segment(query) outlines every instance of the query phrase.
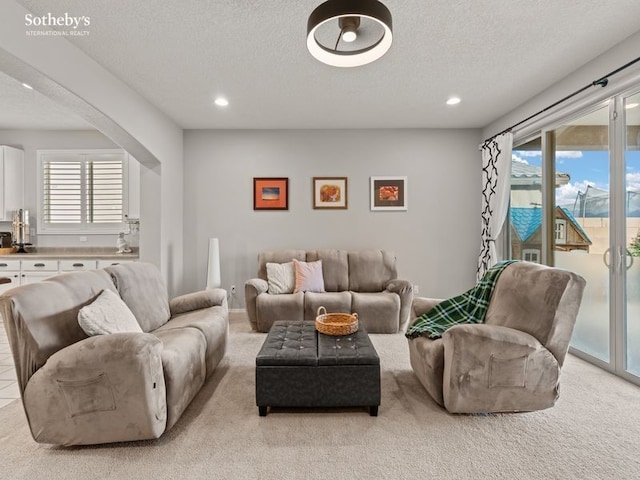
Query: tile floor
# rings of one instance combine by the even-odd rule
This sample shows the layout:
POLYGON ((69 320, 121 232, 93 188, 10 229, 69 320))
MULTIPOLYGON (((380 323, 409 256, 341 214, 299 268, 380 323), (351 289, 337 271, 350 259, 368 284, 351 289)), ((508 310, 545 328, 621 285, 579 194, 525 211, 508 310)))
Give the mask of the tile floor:
POLYGON ((0 322, 0 408, 4 407, 16 399, 20 397, 17 384, 14 364, 4 326, 0 322))

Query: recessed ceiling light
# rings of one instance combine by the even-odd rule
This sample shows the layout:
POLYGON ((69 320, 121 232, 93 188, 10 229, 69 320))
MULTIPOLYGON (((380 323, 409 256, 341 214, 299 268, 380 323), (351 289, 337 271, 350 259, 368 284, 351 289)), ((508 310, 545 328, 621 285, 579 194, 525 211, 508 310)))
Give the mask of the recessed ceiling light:
POLYGON ((638 107, 640 104, 638 103, 628 103, 625 108, 628 109, 630 109, 638 107))
POLYGON ((222 97, 217 97, 214 102, 217 106, 221 107, 225 107, 229 105, 229 103, 227 99, 222 97))
POLYGON ((460 103, 461 101, 461 99, 457 97, 450 97, 446 102, 447 105, 455 105, 460 103))
POLYGON ((25 88, 29 90, 33 90, 33 87, 26 83, 22 83, 22 86, 25 88))

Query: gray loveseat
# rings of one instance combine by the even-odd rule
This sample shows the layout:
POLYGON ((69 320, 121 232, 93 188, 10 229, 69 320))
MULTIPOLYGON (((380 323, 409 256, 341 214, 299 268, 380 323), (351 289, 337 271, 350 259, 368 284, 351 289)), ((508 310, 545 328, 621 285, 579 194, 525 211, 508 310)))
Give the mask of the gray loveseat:
POLYGON ((224 356, 228 337, 228 310, 225 290, 213 289, 180 296, 170 301, 160 271, 152 264, 134 262, 91 271, 66 273, 40 282, 14 288, 0 297, 0 313, 3 317, 15 363, 21 396, 32 435, 37 442, 67 445, 92 444, 157 438, 173 426, 224 356), (117 333, 87 337, 78 323, 78 312, 83 306, 91 304, 104 289, 116 292, 129 308, 143 333, 117 333))
POLYGON ((268 332, 274 322, 280 320, 315 320, 319 306, 324 306, 328 312, 357 313, 361 324, 369 333, 396 333, 404 329, 409 319, 413 295, 411 282, 397 279, 396 258, 392 252, 380 250, 369 250, 351 251, 330 249, 332 250, 291 250, 265 251, 258 255, 258 276, 245 283, 245 299, 248 317, 253 329, 262 332, 268 332), (272 294, 268 290, 267 263, 287 263, 294 259, 309 262, 322 261, 322 272, 325 292, 307 292, 272 294))

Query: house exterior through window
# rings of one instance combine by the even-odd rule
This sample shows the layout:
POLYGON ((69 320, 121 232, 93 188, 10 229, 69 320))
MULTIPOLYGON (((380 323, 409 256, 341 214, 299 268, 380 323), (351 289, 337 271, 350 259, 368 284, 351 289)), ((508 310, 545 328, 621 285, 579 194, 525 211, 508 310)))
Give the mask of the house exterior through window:
POLYGON ((565 244, 567 240, 566 229, 567 225, 566 224, 566 220, 562 219, 555 219, 555 242, 558 244, 565 244))
POLYGON ((523 260, 531 262, 540 263, 540 250, 534 249, 524 249, 522 255, 522 260, 523 260))

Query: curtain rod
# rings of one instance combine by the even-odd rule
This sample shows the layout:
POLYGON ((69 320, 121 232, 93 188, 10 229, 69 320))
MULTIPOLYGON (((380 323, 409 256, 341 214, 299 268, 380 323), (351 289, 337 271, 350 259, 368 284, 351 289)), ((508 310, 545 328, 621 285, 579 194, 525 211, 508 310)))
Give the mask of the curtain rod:
POLYGON ((640 57, 635 59, 609 73, 577 90, 552 104, 522 120, 485 140, 485 142, 489 141, 503 134, 511 131, 515 128, 555 107, 577 95, 592 87, 600 86, 604 88, 608 85, 608 78, 616 74, 640 61, 640 57))

